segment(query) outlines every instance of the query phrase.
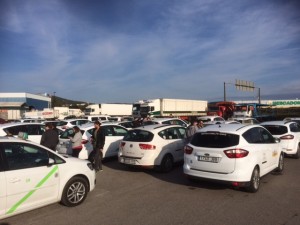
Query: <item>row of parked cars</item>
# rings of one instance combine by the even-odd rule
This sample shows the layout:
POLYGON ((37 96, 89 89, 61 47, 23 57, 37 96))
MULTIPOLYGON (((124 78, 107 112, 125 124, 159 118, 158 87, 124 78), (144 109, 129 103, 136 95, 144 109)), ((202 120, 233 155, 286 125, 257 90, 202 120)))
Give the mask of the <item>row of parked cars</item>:
MULTIPOLYGON (((200 178, 225 182, 229 182, 234 186, 246 188, 250 192, 258 191, 260 184, 260 177, 272 171, 282 173, 284 166, 284 153, 299 159, 300 125, 292 119, 283 121, 267 122, 260 124, 249 124, 206 121, 206 126, 198 130, 189 142, 187 139, 186 132, 188 125, 185 121, 175 118, 157 118, 152 120, 147 120, 141 127, 133 128, 125 128, 116 122, 101 123, 106 135, 106 141, 104 149, 104 157, 118 156, 118 161, 127 166, 153 168, 165 172, 170 171, 177 162, 184 161, 183 172, 192 180, 200 178)), ((71 124, 79 126, 83 135, 83 149, 79 159, 68 156, 70 148, 68 137, 72 135, 71 127, 62 128, 58 153, 52 151, 38 144, 39 140, 32 137, 41 135, 44 130, 43 123, 19 123, 0 125, 0 149, 0 183, 5 185, 0 185, 0 219, 52 203, 60 201, 67 206, 75 206, 83 202, 89 191, 94 189, 96 181, 95 172, 91 163, 85 160, 92 149, 90 138, 94 127, 92 123, 88 122, 83 124, 71 124), (18 135, 17 131, 26 132, 30 141, 9 137, 18 135)))

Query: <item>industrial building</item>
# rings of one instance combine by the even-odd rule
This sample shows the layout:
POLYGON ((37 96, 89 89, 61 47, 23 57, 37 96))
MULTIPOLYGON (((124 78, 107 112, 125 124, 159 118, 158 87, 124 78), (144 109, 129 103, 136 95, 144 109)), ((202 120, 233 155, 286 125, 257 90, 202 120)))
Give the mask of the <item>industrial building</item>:
POLYGON ((20 119, 25 112, 31 110, 35 109, 36 110, 42 110, 45 108, 50 108, 51 106, 51 97, 50 97, 46 94, 34 94, 26 93, 22 92, 24 93, 0 93, 0 118, 7 120, 20 119))

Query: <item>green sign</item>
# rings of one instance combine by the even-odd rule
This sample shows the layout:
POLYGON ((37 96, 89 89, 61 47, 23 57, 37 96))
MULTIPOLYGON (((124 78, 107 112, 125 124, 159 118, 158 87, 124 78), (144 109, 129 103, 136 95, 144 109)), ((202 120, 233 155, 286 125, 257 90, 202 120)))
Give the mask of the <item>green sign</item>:
POLYGON ((298 100, 293 100, 289 101, 273 101, 273 105, 280 106, 291 106, 300 105, 300 101, 298 100))

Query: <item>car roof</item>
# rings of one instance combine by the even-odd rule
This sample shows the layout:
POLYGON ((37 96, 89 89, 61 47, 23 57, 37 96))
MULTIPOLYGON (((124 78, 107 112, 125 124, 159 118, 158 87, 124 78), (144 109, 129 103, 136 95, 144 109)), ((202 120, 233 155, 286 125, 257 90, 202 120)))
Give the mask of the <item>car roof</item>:
POLYGON ((261 123, 262 127, 264 125, 288 125, 292 123, 296 123, 292 121, 265 121, 267 122, 263 122, 261 123))
POLYGON ((143 130, 152 131, 157 130, 155 131, 160 131, 168 127, 180 127, 184 128, 183 126, 177 125, 161 124, 155 124, 151 125, 143 126, 132 129, 133 130, 143 130))
POLYGON ((219 118, 223 118, 219 116, 200 116, 196 118, 200 119, 198 120, 205 119, 210 119, 219 118))
POLYGON ((75 118, 77 119, 72 118, 74 119, 70 119, 60 120, 66 122, 71 122, 81 120, 87 120, 89 119, 81 118, 75 118))
POLYGON ((290 120, 300 120, 300 117, 288 117, 283 119, 285 120, 283 121, 290 120))
POLYGON ((176 119, 177 120, 182 120, 178 118, 169 117, 167 118, 153 118, 150 120, 158 122, 164 121, 167 121, 176 119))
POLYGON ((259 125, 255 125, 249 124, 250 125, 242 124, 224 124, 224 123, 222 124, 206 126, 197 130, 197 132, 210 132, 210 131, 226 133, 242 133, 247 130, 253 127, 263 127, 259 125))
MULTIPOLYGON (((94 123, 92 122, 90 123, 83 124, 77 127, 80 127, 78 128, 82 130, 94 128, 94 123)), ((102 123, 101 121, 101 127, 107 126, 109 125, 113 125, 121 127, 126 129, 128 128, 126 128, 121 125, 120 125, 116 122, 108 122, 102 123)))
POLYGON ((12 122, 10 123, 0 124, 0 127, 3 128, 15 126, 24 125, 45 125, 44 123, 34 122, 12 122))
POLYGON ((32 143, 31 141, 22 139, 20 138, 15 137, 11 136, 0 136, 0 142, 8 142, 6 141, 13 142, 21 142, 26 143, 30 142, 32 143))

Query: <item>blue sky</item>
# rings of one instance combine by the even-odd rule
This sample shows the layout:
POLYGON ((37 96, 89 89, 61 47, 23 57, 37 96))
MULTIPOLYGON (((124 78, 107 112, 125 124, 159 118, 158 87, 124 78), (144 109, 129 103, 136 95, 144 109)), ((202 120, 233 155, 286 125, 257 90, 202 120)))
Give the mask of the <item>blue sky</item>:
POLYGON ((226 83, 227 101, 247 97, 257 99, 259 86, 263 99, 289 99, 300 98, 300 1, 278 0, 100 0, 53 0, 49 1, 27 0, 0 0, 0 92, 54 93, 58 96, 69 99, 101 103, 129 103, 142 99, 165 98, 195 99, 213 101, 223 100, 223 84, 226 83), (242 92, 235 89, 234 83, 236 79, 254 82, 256 88, 254 92, 242 92))

